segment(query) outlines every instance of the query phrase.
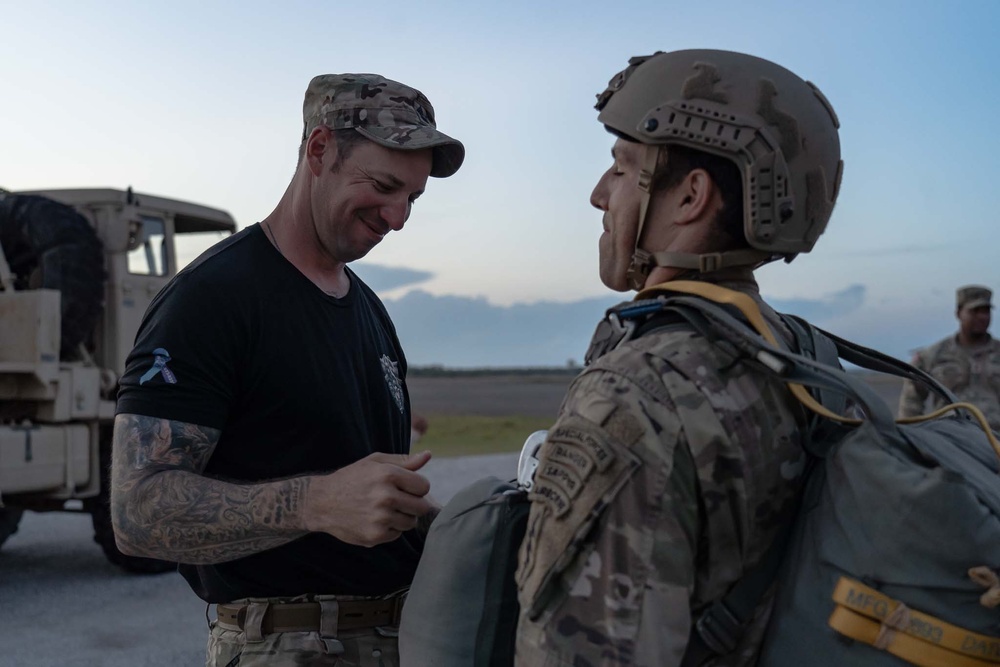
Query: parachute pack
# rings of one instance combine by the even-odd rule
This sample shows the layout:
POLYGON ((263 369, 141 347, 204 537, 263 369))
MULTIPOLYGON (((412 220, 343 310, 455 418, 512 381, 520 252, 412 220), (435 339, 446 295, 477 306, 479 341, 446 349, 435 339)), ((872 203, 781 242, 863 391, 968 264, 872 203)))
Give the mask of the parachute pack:
POLYGON ((424 550, 402 612, 399 639, 401 667, 510 667, 514 661, 514 640, 519 608, 515 580, 518 549, 526 531, 529 508, 527 488, 489 476, 477 481, 461 490, 447 503, 430 527, 424 550))
MULTIPOLYGON (((797 341, 794 352, 768 325, 749 296, 706 283, 677 281, 646 290, 634 301, 611 309, 595 335, 587 362, 639 335, 665 327, 692 328, 745 362, 781 378, 813 416, 805 442, 812 459, 797 516, 763 559, 707 610, 698 610, 683 667, 710 664, 733 650, 764 594, 775 587, 773 611, 757 665, 765 667, 915 664, 920 666, 997 667, 1000 662, 1000 444, 977 407, 961 403, 932 377, 898 360, 839 338, 795 317, 782 316, 797 341), (923 383, 950 404, 927 416, 895 421, 891 410, 865 381, 841 369, 838 360, 923 383)), ((403 665, 510 666, 518 606, 512 577, 528 509, 525 487, 494 480, 475 484, 453 498, 434 522, 403 613, 399 642, 403 665)))

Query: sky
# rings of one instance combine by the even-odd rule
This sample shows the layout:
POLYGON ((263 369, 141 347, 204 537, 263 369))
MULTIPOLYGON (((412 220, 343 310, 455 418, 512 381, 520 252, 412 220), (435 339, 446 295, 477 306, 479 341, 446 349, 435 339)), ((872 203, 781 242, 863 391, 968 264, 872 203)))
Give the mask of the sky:
POLYGON ((993 124, 1000 108, 999 2, 994 0, 825 2, 521 2, 239 2, 0 2, 5 37, 0 42, 0 187, 11 190, 110 186, 192 201, 229 211, 242 229, 268 215, 281 196, 295 168, 304 88, 316 73, 376 72, 423 90, 435 107, 439 128, 466 144, 466 162, 452 179, 431 179, 404 230, 396 232, 353 268, 379 292, 393 316, 411 364, 455 366, 561 365, 581 361, 593 328, 607 307, 632 295, 612 293, 600 283, 597 270, 601 214, 589 205, 590 191, 609 163, 612 139, 595 120, 594 97, 632 56, 685 48, 716 48, 746 52, 775 61, 819 86, 838 112, 845 171, 840 197, 827 231, 811 253, 757 272, 765 299, 848 338, 901 357, 954 331, 954 289, 970 282, 1000 289, 999 235, 995 230, 1000 203, 1000 136, 993 124))

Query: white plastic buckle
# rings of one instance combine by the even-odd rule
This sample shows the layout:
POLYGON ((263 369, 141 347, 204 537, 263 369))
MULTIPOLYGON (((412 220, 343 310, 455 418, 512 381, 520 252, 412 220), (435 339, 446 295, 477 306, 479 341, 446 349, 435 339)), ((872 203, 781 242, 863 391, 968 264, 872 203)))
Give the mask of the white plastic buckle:
POLYGON ((517 469, 517 478, 518 486, 529 492, 533 487, 533 477, 539 465, 537 454, 541 446, 544 442, 547 436, 547 430, 540 430, 532 433, 528 436, 523 445, 519 458, 517 469))

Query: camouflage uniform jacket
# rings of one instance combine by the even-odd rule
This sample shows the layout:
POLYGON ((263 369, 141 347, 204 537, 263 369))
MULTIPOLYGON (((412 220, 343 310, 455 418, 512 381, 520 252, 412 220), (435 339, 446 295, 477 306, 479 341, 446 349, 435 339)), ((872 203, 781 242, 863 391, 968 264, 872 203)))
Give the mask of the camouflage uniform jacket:
MULTIPOLYGON (((918 351, 911 363, 936 378, 961 400, 975 405, 981 409, 994 430, 1000 430, 1000 340, 990 338, 987 343, 973 347, 966 347, 959 344, 956 336, 950 336, 931 346, 918 351)), ((924 414, 929 392, 926 387, 905 381, 900 398, 899 417, 906 417, 924 414)), ((931 393, 931 410, 944 405, 944 401, 931 393)))
MULTIPOLYGON (((804 412, 781 383, 731 357, 692 331, 672 329, 651 332, 599 358, 574 381, 540 453, 526 538, 522 544, 517 575, 521 611, 517 635, 517 665, 524 667, 623 665, 666 667, 678 665, 686 647, 693 618, 727 591, 767 550, 781 522, 790 521, 805 462, 800 435, 804 412)), ((763 602, 752 627, 735 653, 715 659, 712 665, 748 665, 754 661, 769 613, 769 603, 763 602)), ((722 284, 760 299, 753 280, 722 284)), ((766 318, 787 335, 773 311, 761 303, 766 318)))

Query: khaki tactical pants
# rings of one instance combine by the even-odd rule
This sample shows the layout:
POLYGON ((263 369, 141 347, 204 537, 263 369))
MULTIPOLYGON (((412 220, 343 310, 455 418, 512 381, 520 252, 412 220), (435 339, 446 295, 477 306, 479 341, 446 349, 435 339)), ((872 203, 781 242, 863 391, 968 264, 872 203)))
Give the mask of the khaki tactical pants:
POLYGON ((290 601, 286 599, 262 599, 254 598, 237 601, 226 607, 245 606, 238 624, 220 611, 218 619, 210 622, 211 629, 207 648, 206 667, 314 667, 395 667, 399 666, 397 626, 386 626, 340 629, 332 619, 338 614, 335 605, 331 614, 326 602, 336 600, 342 608, 358 598, 317 596, 310 599, 324 604, 320 625, 324 630, 303 628, 284 632, 280 626, 273 631, 268 609, 290 601))

